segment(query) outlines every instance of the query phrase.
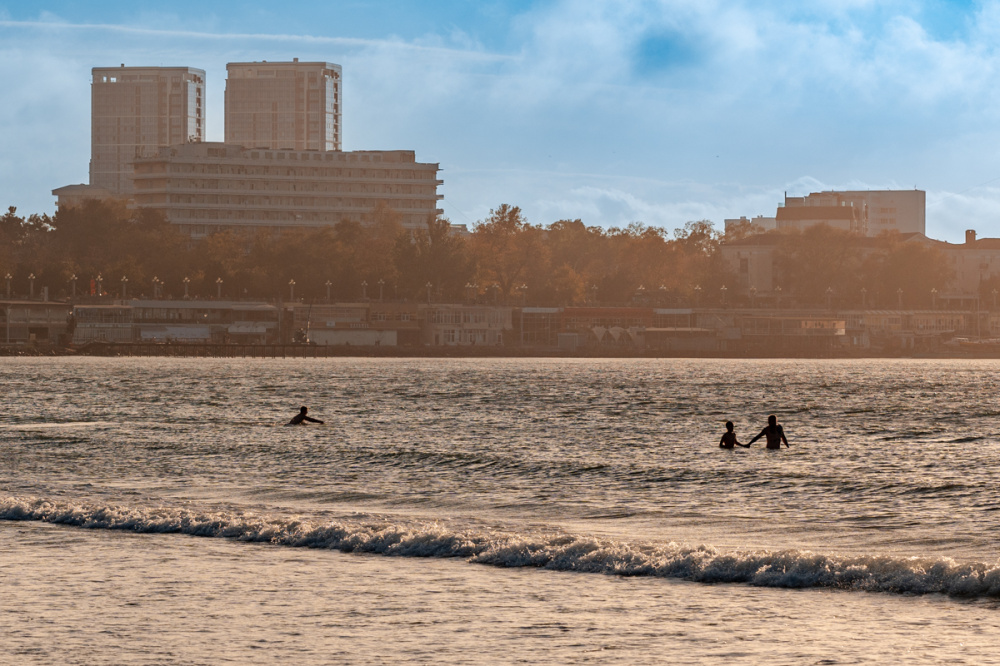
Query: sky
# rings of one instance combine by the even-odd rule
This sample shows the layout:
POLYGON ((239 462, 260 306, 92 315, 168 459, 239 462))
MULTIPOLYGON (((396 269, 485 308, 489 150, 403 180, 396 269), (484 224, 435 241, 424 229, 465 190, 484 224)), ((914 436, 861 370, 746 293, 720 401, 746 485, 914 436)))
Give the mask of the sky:
POLYGON ((343 66, 343 146, 345 150, 413 149, 418 161, 440 163, 444 213, 453 223, 473 225, 502 203, 519 206, 533 225, 573 218, 608 229, 636 222, 674 230, 688 221, 709 219, 720 229, 725 218, 774 214, 783 197, 833 189, 921 189, 927 191, 927 232, 930 237, 961 243, 966 228, 996 238, 1000 231, 1000 1, 877 0, 549 0, 387 0, 274 3, 175 0, 171 2, 0 1, 0 208, 15 205, 21 213, 54 212, 53 188, 88 181, 90 126, 90 68, 97 66, 189 66, 206 70, 207 141, 222 141, 226 62, 293 59, 334 62, 343 66))

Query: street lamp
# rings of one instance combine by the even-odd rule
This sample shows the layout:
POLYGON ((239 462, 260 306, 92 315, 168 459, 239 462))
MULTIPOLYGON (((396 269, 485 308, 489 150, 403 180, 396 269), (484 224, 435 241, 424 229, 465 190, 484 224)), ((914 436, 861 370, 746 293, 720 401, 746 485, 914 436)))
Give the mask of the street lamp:
POLYGON ((217 299, 221 301, 221 290, 223 282, 223 280, 221 277, 217 277, 217 278, 215 282, 217 287, 217 299))
POLYGON ((751 286, 749 292, 750 290, 751 304, 751 308, 755 308, 755 298, 757 291, 756 287, 755 286, 751 286))
POLYGON ((76 295, 76 289, 77 277, 75 273, 70 276, 69 280, 71 284, 71 297, 75 299, 76 295))
POLYGON ((779 310, 781 306, 781 301, 782 289, 780 285, 774 286, 774 291, 776 295, 776 306, 779 310))
POLYGON ((294 301, 294 288, 296 283, 294 279, 290 279, 288 283, 290 290, 290 301, 294 301))
POLYGON ((900 286, 897 290, 898 304, 898 309, 902 309, 902 297, 903 291, 901 287, 900 286))
MULTIPOLYGON (((862 308, 866 310, 866 301, 867 289, 864 287, 861 288, 862 302, 862 308)), ((932 293, 936 293, 935 289, 932 293)))
POLYGON ((597 302, 598 290, 599 288, 597 284, 593 284, 591 287, 592 297, 592 303, 596 304, 597 302))
POLYGON ((382 302, 383 300, 383 294, 384 280, 380 278, 377 283, 379 287, 379 301, 382 302))
POLYGON ((694 287, 695 301, 695 306, 698 307, 700 300, 700 296, 702 289, 699 284, 694 287))
POLYGON ((996 310, 997 306, 997 300, 998 290, 995 288, 993 288, 991 294, 992 292, 993 304, 993 309, 996 310))
POLYGON ((432 282, 428 281, 425 286, 427 290, 427 300, 428 304, 430 304, 431 296, 432 282))
POLYGON ((363 280, 361 284, 362 290, 362 301, 368 300, 367 299, 366 291, 368 284, 367 286, 367 282, 363 280))
POLYGON ((160 281, 158 277, 154 276, 151 281, 153 286, 153 298, 155 299, 159 298, 159 285, 160 281))
POLYGON ((932 288, 931 290, 932 302, 932 309, 936 310, 936 302, 937 294, 938 292, 936 288, 932 288))
POLYGON ((467 282, 465 286, 467 299, 470 303, 474 302, 474 297, 476 288, 471 282, 467 282))
POLYGON ((122 288, 122 298, 123 300, 127 299, 127 287, 128 279, 126 275, 121 278, 122 288))
POLYGON ((186 276, 182 280, 184 287, 184 298, 187 299, 189 298, 189 288, 190 278, 186 276))
POLYGON ((643 298, 646 290, 644 285, 640 284, 636 291, 637 300, 641 303, 643 300, 643 298))
POLYGON ((722 306, 725 307, 726 303, 726 298, 727 288, 724 284, 720 289, 722 302, 722 306))
POLYGON ((102 294, 102 286, 103 278, 100 272, 96 278, 97 294, 100 297, 102 294))
POLYGON ((660 284, 658 289, 659 297, 659 302, 662 307, 666 304, 667 296, 667 288, 664 284, 660 284))
POLYGON ((326 290, 326 299, 328 303, 331 299, 331 287, 333 283, 328 279, 324 284, 325 284, 326 290))
POLYGON ((523 309, 526 299, 527 283, 523 283, 519 285, 518 290, 520 291, 521 299, 521 305, 523 309))
POLYGON ((832 308, 831 304, 833 291, 832 287, 828 286, 826 290, 827 304, 827 308, 830 309, 832 308))
POLYGON ((34 295, 34 287, 35 275, 31 272, 28 277, 29 283, 29 293, 30 293, 29 297, 33 299, 34 295))
POLYGON ((11 299, 11 284, 12 276, 9 272, 5 274, 6 286, 6 295, 7 299, 11 299))

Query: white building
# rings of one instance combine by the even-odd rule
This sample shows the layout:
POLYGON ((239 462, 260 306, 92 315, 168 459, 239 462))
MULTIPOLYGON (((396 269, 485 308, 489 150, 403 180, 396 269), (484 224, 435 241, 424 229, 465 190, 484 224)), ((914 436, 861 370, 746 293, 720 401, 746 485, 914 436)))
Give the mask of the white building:
POLYGON ((136 161, 135 202, 138 207, 162 210, 169 221, 193 237, 201 237, 223 228, 276 230, 284 228, 329 226, 345 220, 362 222, 382 202, 401 215, 404 228, 423 229, 429 216, 439 214, 438 163, 416 163, 413 151, 304 151, 253 149, 221 143, 199 143, 162 148, 157 155, 136 161))
POLYGON ((288 150, 340 151, 341 147, 341 87, 342 71, 340 65, 324 62, 299 62, 297 58, 290 62, 267 62, 229 63, 225 94, 225 143, 257 148, 288 150))
POLYGON ((130 196, 132 189, 132 165, 135 159, 156 154, 160 147, 204 140, 204 112, 205 72, 199 69, 184 67, 124 67, 115 68, 92 68, 92 120, 90 185, 110 192, 115 195, 130 196))

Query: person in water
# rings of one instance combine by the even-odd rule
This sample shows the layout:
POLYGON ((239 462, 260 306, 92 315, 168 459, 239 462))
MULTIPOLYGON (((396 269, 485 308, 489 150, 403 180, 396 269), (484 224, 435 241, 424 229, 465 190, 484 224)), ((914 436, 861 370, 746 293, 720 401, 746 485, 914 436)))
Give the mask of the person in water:
POLYGON ((749 448, 749 444, 743 444, 738 441, 735 434, 733 422, 727 421, 725 424, 727 432, 723 434, 719 444, 720 448, 732 449, 737 446, 749 448))
POLYGON ((290 420, 286 425, 302 425, 308 422, 322 424, 324 423, 324 421, 312 418, 307 416, 308 409, 306 406, 302 406, 299 413, 290 420))
POLYGON ((787 448, 789 444, 783 430, 782 426, 778 424, 775 414, 768 417, 768 425, 746 445, 749 446, 762 437, 766 437, 766 449, 780 449, 782 441, 787 448))

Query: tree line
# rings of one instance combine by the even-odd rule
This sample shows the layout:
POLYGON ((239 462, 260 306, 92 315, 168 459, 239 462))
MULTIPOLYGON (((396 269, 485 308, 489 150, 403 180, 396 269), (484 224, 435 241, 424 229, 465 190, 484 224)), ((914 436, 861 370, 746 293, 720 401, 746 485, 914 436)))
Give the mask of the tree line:
MULTIPOLYGON (((180 297, 187 291, 190 296, 233 298, 354 301, 368 299, 493 303, 530 306, 605 305, 654 305, 666 307, 750 302, 754 297, 734 267, 723 262, 722 245, 746 237, 748 230, 737 228, 727 237, 706 220, 688 222, 672 232, 638 223, 611 229, 586 225, 580 220, 560 220, 545 226, 530 224, 518 207, 504 204, 495 208, 466 235, 455 235, 446 219, 431 216, 420 230, 403 229, 397 212, 380 205, 362 223, 345 220, 332 227, 284 230, 279 234, 226 229, 199 240, 189 239, 155 210, 129 209, 122 202, 94 200, 47 215, 19 216, 12 206, 0 219, 0 276, 9 274, 13 294, 22 295, 47 287, 52 298, 93 292, 99 275, 103 293, 114 295, 180 297)), ((783 298, 805 305, 829 303, 833 289, 840 304, 866 290, 870 304, 893 298, 901 287, 910 296, 945 289, 951 276, 938 250, 892 238, 864 239, 824 226, 800 232, 784 232, 767 239, 774 247, 774 282, 781 286, 783 298)))

